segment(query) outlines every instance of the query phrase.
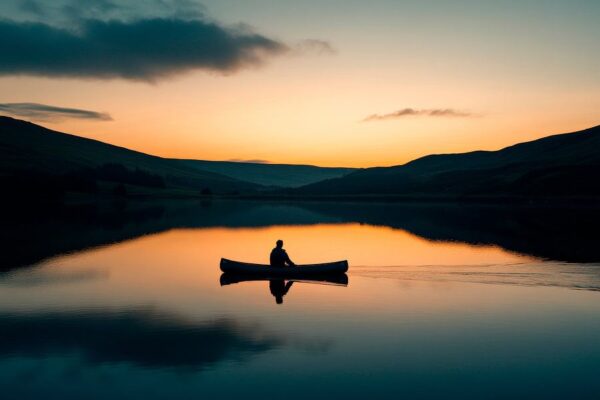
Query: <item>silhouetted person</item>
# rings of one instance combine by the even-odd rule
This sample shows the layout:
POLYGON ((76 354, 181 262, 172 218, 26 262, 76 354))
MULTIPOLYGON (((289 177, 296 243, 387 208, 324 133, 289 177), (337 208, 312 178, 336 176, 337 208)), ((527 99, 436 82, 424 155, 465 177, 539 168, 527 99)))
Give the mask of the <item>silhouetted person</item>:
POLYGON ((278 280, 270 280, 269 286, 271 293, 275 298, 277 304, 283 304, 283 298, 288 292, 293 284, 293 281, 288 281, 286 284, 284 280, 276 279, 278 280))
POLYGON ((277 267, 294 266, 296 265, 292 262, 287 253, 283 248, 283 241, 279 239, 276 243, 276 247, 271 251, 270 258, 270 265, 273 267, 277 267))

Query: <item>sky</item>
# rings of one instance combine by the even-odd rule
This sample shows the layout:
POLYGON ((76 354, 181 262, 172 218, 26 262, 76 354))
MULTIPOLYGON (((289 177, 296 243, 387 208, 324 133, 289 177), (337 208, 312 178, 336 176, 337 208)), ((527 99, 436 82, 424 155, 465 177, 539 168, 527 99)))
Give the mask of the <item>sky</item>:
POLYGON ((217 160, 266 160, 270 162, 358 167, 398 165, 427 154, 499 149, 512 144, 553 134, 575 131, 600 124, 600 2, 596 0, 555 1, 551 0, 420 0, 302 0, 87 0, 2 0, 0 8, 0 114, 26 119, 54 129, 165 157, 217 160))

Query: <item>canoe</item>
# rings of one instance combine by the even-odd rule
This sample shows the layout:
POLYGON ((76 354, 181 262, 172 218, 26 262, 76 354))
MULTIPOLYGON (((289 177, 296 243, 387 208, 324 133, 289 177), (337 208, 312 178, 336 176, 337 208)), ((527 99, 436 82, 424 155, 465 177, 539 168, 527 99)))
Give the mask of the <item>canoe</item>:
POLYGON ((264 264, 256 264, 234 261, 222 258, 220 264, 220 268, 222 272, 267 277, 300 277, 337 274, 345 273, 348 269, 348 264, 347 260, 334 262, 318 264, 299 265, 292 267, 274 267, 264 264))
MULTIPOLYGON (((325 284, 339 286, 348 286, 348 276, 344 273, 336 273, 334 274, 312 275, 301 277, 291 277, 290 281, 301 283, 306 283, 325 284)), ((274 279, 284 279, 281 277, 271 277, 258 275, 234 273, 229 272, 227 273, 223 273, 220 277, 220 282, 221 286, 236 284, 244 282, 254 282, 261 281, 268 282, 274 279)))

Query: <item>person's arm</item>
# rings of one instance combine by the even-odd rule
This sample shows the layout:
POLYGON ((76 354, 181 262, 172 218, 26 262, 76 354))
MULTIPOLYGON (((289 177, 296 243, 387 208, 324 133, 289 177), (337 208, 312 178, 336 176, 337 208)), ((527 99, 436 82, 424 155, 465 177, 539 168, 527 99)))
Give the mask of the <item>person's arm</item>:
POLYGON ((295 266, 296 265, 289 257, 287 253, 288 252, 285 252, 286 262, 287 264, 291 266, 295 266))
POLYGON ((292 281, 288 281, 285 286, 284 293, 284 295, 286 295, 292 286, 294 282, 292 281))

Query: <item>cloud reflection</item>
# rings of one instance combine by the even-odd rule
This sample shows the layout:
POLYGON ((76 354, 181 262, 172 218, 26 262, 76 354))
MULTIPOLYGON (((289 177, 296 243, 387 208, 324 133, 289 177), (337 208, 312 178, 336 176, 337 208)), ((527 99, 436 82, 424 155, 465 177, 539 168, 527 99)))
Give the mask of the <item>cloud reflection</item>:
POLYGON ((45 286, 59 284, 79 283, 108 278, 109 274, 108 270, 102 269, 87 269, 64 272, 42 267, 36 267, 38 268, 19 270, 13 271, 5 275, 0 275, 0 286, 19 287, 24 287, 45 286))
POLYGON ((20 356, 40 358, 54 356, 77 355, 87 362, 95 364, 106 364, 124 363, 149 368, 174 368, 195 369, 204 368, 225 360, 238 360, 276 348, 284 343, 284 338, 267 333, 259 324, 247 326, 226 318, 217 319, 200 323, 194 323, 152 310, 133 310, 125 312, 57 313, 16 314, 6 313, 0 315, 0 329, 2 339, 0 343, 0 357, 20 356))

